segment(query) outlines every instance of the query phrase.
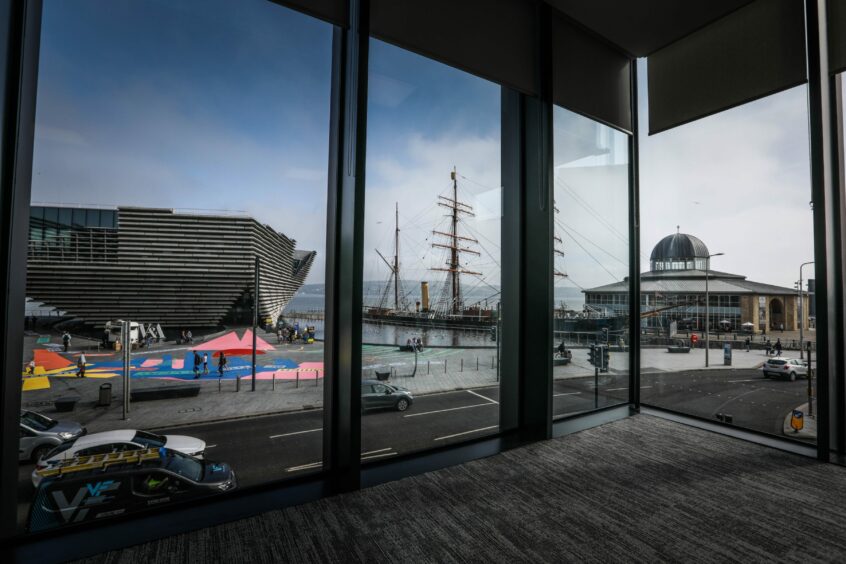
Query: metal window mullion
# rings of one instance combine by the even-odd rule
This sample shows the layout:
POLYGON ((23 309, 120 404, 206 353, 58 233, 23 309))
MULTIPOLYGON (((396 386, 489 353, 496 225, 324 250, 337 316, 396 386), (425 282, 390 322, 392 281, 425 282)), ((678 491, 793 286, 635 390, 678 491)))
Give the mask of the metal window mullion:
POLYGON ((326 285, 327 297, 325 359, 327 368, 324 395, 324 467, 328 472, 332 489, 337 492, 359 489, 360 483, 361 423, 360 404, 361 360, 361 323, 363 256, 366 122, 367 94, 369 0, 349 0, 349 25, 347 29, 336 28, 333 38, 332 104, 330 122, 329 188, 326 285))
POLYGON ((20 380, 13 376, 21 372, 22 360, 28 230, 38 64, 42 0, 0 0, 0 104, 3 112, 0 124, 0 227, 0 253, 3 264, 3 276, 0 280, 2 333, 0 360, 4 376, 0 392, 0 461, 0 539, 7 539, 17 533, 17 465, 19 414, 21 403, 20 380))
POLYGON ((633 132, 629 137, 629 200, 628 204, 629 218, 629 332, 629 401, 634 409, 640 409, 640 378, 641 374, 640 359, 640 268, 639 177, 639 136, 637 87, 638 89, 637 61, 633 60, 630 64, 631 111, 633 132))

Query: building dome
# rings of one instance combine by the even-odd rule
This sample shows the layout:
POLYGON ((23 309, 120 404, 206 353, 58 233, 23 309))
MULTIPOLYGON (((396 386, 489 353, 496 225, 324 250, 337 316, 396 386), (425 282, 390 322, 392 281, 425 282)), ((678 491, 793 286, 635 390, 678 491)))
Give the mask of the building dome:
POLYGON ((676 233, 663 238, 653 249, 650 258, 652 271, 705 269, 705 262, 710 254, 706 245, 697 237, 687 234, 676 233))

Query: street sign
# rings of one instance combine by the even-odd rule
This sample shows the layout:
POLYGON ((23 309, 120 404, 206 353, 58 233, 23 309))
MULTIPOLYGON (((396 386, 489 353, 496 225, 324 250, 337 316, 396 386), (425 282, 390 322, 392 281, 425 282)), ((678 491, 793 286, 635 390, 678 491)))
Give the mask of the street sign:
POLYGON ((724 345, 724 366, 732 366, 732 349, 730 343, 726 342, 724 345))
POLYGON ((796 433, 804 427, 804 421, 803 412, 798 410, 793 410, 790 424, 796 433))

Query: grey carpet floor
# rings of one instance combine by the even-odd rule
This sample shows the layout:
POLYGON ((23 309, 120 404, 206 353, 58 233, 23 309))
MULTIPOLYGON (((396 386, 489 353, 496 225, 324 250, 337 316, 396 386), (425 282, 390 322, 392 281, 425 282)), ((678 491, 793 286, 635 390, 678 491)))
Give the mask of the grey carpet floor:
POLYGON ((551 440, 462 465, 299 506, 86 559, 86 563, 257 562, 846 562, 846 469, 648 416, 639 415, 558 439, 551 440))

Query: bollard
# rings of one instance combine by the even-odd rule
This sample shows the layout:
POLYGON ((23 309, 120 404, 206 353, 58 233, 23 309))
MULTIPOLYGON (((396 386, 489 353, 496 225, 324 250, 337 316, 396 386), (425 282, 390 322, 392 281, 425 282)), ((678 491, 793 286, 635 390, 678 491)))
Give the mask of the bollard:
POLYGON ((222 390, 222 385, 221 383, 222 379, 223 378, 219 377, 218 382, 218 388, 219 394, 222 390))
POLYGON ((274 371, 272 377, 272 390, 275 391, 275 383, 276 371, 274 371))
POLYGON ((491 369, 494 369, 494 363, 495 357, 491 357, 491 369))
POLYGON ((240 390, 240 377, 236 376, 236 392, 239 392, 240 390))
POLYGON ((430 374, 430 361, 427 361, 427 375, 430 374))
POLYGON ((463 372, 463 358, 461 358, 460 361, 460 372, 463 372))
POLYGON ((478 372, 479 368, 479 359, 477 355, 476 360, 476 369, 478 372))
POLYGON ((315 387, 318 387, 319 385, 318 371, 316 370, 314 371, 315 377, 315 387))
POLYGON ((299 386, 299 378, 300 372, 298 369, 296 372, 296 386, 294 387, 298 388, 299 386))
POLYGON ((447 369, 447 359, 445 359, 444 362, 444 372, 446 375, 447 369))

